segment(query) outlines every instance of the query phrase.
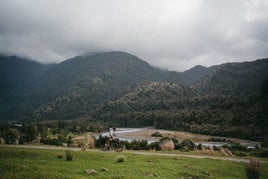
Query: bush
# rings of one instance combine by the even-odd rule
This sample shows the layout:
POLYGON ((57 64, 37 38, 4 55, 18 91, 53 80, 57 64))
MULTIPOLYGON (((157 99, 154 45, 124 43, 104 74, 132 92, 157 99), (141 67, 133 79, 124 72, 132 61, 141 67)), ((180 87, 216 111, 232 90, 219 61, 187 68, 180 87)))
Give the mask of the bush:
POLYGON ((72 161, 73 159, 73 153, 70 151, 66 151, 66 161, 72 161))
POLYGON ((116 161, 117 163, 121 163, 125 161, 125 157, 121 155, 116 157, 116 161))
POLYGON ((250 163, 248 163, 245 165, 246 169, 247 177, 250 179, 259 179, 260 177, 260 160, 258 159, 250 159, 250 163))
POLYGON ((268 158, 268 149, 254 149, 256 150, 252 150, 250 153, 250 156, 257 157, 263 157, 268 158))
POLYGON ((163 137, 163 135, 158 132, 153 133, 151 136, 154 137, 163 137))
POLYGON ((184 152, 193 151, 196 146, 192 141, 188 140, 184 140, 179 144, 180 145, 175 148, 180 148, 178 149, 184 152))
POLYGON ((197 149, 200 150, 201 150, 203 146, 202 145, 201 143, 197 145, 197 149))
POLYGON ((247 152, 248 150, 246 146, 242 145, 239 143, 233 142, 229 142, 231 143, 221 146, 223 147, 229 149, 227 150, 236 151, 242 151, 247 152))
POLYGON ((105 145, 105 144, 108 139, 108 137, 106 136, 99 135, 99 136, 98 140, 97 138, 95 142, 95 147, 98 148, 99 148, 103 145, 105 145))
POLYGON ((160 142, 154 142, 150 144, 151 151, 152 150, 160 151, 161 149, 159 143, 160 142))
POLYGON ((138 140, 134 140, 129 143, 125 142, 124 144, 125 144, 126 149, 139 150, 149 150, 149 148, 147 140, 140 140, 142 141, 138 140))
POLYGON ((125 146, 125 149, 129 149, 127 150, 131 149, 131 145, 130 142, 126 141, 123 141, 123 145, 125 146))
POLYGON ((261 157, 265 157, 268 158, 268 149, 262 149, 262 152, 261 157))
POLYGON ((213 146, 213 150, 216 151, 220 151, 220 148, 214 145, 213 146))
POLYGON ((62 153, 58 153, 60 154, 57 154, 57 158, 59 159, 63 158, 63 154, 62 153))
POLYGON ((164 139, 166 140, 161 140, 159 146, 160 144, 160 148, 163 150, 168 151, 173 151, 174 149, 174 145, 173 141, 169 139, 164 139))
POLYGON ((176 144, 180 142, 176 139, 174 138, 172 138, 170 139, 174 142, 172 143, 176 144))
POLYGON ((140 142, 136 140, 132 140, 134 141, 131 141, 130 146, 131 144, 131 149, 134 150, 140 150, 141 149, 139 143, 140 142))
POLYGON ((95 144, 94 145, 95 141, 93 136, 91 136, 89 140, 89 148, 92 149, 93 149, 95 144))
POLYGON ((234 155, 242 157, 249 155, 245 152, 241 151, 236 151, 235 150, 234 155))

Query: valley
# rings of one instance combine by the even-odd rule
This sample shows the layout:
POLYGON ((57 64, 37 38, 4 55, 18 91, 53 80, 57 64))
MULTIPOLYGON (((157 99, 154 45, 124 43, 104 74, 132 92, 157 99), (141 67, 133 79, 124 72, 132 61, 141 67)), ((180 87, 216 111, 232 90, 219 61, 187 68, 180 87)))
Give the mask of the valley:
POLYGON ((162 1, 148 0, 130 1, 118 0, 114 1, 82 0, 73 1, 55 0, 40 1, 28 0, 11 1, 3 0, 0 6, 0 179, 63 178, 82 178, 120 179, 129 178, 208 179, 217 178, 268 179, 268 4, 268 0, 222 1, 184 0, 162 1))
POLYGON ((11 121, 22 124, 29 123, 42 123, 46 121, 83 121, 87 123, 101 123, 106 126, 127 127, 141 127, 152 126, 157 129, 181 131, 216 136, 238 138, 259 141, 266 145, 268 140, 267 125, 268 63, 268 59, 259 59, 252 62, 228 63, 210 67, 196 66, 183 72, 168 71, 153 67, 138 57, 124 52, 109 52, 78 56, 56 64, 45 65, 17 57, 9 57, 1 56, 1 62, 0 84, 6 88, 1 88, 0 105, 0 121, 5 124, 11 121))

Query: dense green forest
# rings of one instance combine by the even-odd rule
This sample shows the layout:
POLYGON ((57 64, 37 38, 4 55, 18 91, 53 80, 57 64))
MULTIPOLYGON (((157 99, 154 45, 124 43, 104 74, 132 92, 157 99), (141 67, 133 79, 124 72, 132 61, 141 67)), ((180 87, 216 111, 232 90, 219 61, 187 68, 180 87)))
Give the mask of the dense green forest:
MULTIPOLYGON (((254 98, 246 98, 220 95, 216 96, 194 96, 190 89, 184 89, 190 94, 183 95, 183 91, 178 90, 179 94, 175 95, 173 90, 168 91, 164 90, 164 95, 160 95, 159 98, 150 96, 144 96, 147 91, 141 91, 137 96, 131 93, 116 101, 111 101, 106 103, 101 110, 96 113, 95 117, 105 121, 126 126, 138 127, 141 126, 153 126, 157 128, 179 130, 188 131, 205 134, 246 138, 256 140, 264 140, 264 135, 267 130, 265 123, 267 123, 265 112, 267 108, 265 106, 262 95, 253 99, 254 98)), ((173 85, 165 84, 172 89, 173 85)), ((153 92, 149 94, 157 94, 153 92)))
POLYGON ((59 64, 43 65, 17 57, 0 57, 1 68, 0 79, 1 88, 0 103, 0 121, 4 122, 11 121, 24 123, 28 122, 52 120, 86 120, 92 122, 102 121, 108 125, 134 127, 153 126, 157 128, 188 131, 205 134, 243 138, 264 141, 268 140, 267 128, 268 124, 267 118, 268 70, 268 59, 262 59, 251 62, 233 63, 228 63, 207 68, 201 66, 197 66, 184 72, 178 72, 158 69, 151 66, 137 57, 123 52, 109 52, 75 57, 59 64))

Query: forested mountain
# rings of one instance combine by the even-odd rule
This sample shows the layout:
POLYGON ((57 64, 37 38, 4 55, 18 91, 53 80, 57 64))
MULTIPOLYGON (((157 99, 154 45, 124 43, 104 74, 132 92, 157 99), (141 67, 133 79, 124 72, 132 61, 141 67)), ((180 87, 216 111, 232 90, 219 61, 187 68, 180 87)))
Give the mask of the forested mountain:
MULTIPOLYGON (((154 68, 147 63, 132 55, 122 52, 110 52, 90 55, 78 56, 53 66, 42 65, 28 60, 18 59, 9 67, 10 61, 1 58, 1 65, 5 69, 5 73, 2 73, 0 78, 4 80, 3 85, 10 93, 10 95, 3 94, 2 98, 7 98, 7 100, 2 100, 1 105, 6 106, 1 115, 1 120, 25 120, 30 121, 35 120, 58 119, 76 119, 84 116, 88 117, 95 108, 107 100, 116 99, 133 87, 145 81, 163 81, 170 72, 154 68), (4 82, 13 82, 13 75, 15 80, 25 84, 12 86, 4 84, 4 82), (17 76, 18 71, 26 71, 26 74, 18 74, 17 76), (30 64, 23 66, 26 62, 30 64), (8 72, 17 74, 16 75, 10 74, 8 72), (26 76, 24 80, 22 76, 26 76), (16 102, 15 107, 13 102, 16 102)), ((6 57, 12 59, 14 57, 6 57)))
POLYGON ((54 64, 46 65, 45 65, 32 61, 18 57, 14 56, 7 57, 7 56, 0 55, 0 87, 1 85, 0 93, 2 96, 6 95, 11 92, 12 92, 12 90, 24 87, 28 85, 40 77, 48 70, 54 66, 54 64))
POLYGON ((209 74, 214 71, 218 68, 218 66, 214 66, 208 67, 209 68, 199 65, 198 65, 194 67, 181 73, 180 74, 181 82, 179 83, 187 86, 192 85, 196 82, 200 81, 202 78, 203 77, 209 74))
POLYGON ((253 62, 229 63, 207 68, 198 66, 184 72, 177 72, 157 69, 135 56, 122 52, 108 52, 89 55, 78 56, 56 65, 44 65, 15 57, 1 57, 0 61, 1 67, 0 77, 1 89, 0 103, 1 107, 0 114, 0 121, 15 121, 64 120, 71 119, 76 120, 83 119, 107 122, 112 125, 123 126, 145 126, 152 125, 159 128, 182 130, 208 134, 240 137, 261 140, 265 140, 267 128, 267 101, 268 59, 257 60, 253 62))
POLYGON ((102 109, 96 112, 95 118, 117 124, 136 127, 141 126, 152 125, 158 128, 181 130, 189 131, 198 133, 246 138, 257 140, 267 140, 268 122, 267 114, 268 74, 268 59, 263 59, 252 62, 234 63, 229 63, 221 65, 213 70, 206 76, 202 76, 201 80, 190 86, 182 86, 178 84, 170 83, 160 83, 150 82, 133 89, 118 100, 106 102, 102 109))
MULTIPOLYGON (((37 101, 43 101, 40 103, 35 105, 32 116, 37 120, 48 119, 74 119, 86 116, 88 117, 95 108, 107 100, 117 99, 134 85, 134 86, 144 81, 151 81, 160 80, 162 76, 166 73, 154 68, 145 62, 132 55, 121 52, 111 52, 109 53, 105 53, 86 56, 78 56, 63 62, 58 65, 43 76, 42 80, 36 82, 36 86, 33 90, 37 95, 35 96, 37 101)), ((28 95, 32 100, 32 94, 28 95)), ((28 117, 29 115, 24 116, 28 117)))
MULTIPOLYGON (((7 120, 17 120, 18 113, 17 111, 21 108, 23 108, 24 98, 23 92, 25 88, 31 88, 33 83, 45 74, 49 69, 54 67, 55 64, 44 65, 30 60, 14 56, 7 57, 7 56, 0 55, 0 113, 0 121, 7 120)), ((25 109, 20 109, 23 110, 25 109)))
POLYGON ((217 70, 215 70, 211 73, 204 79, 195 84, 194 88, 203 95, 227 95, 240 96, 251 95, 259 90, 256 90, 261 86, 264 81, 267 80, 268 74, 268 63, 266 58, 261 60, 257 60, 253 62, 233 63, 228 63, 218 66, 217 70))

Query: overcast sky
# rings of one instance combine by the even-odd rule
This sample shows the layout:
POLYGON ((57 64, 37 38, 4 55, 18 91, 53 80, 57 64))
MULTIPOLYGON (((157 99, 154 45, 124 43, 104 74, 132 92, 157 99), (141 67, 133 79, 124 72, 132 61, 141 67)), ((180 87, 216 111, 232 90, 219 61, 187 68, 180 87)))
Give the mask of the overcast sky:
POLYGON ((150 0, 41 0, 0 0, 0 53, 8 55, 16 55, 26 57, 44 63, 59 62, 77 55, 89 52, 124 51, 137 56, 154 66, 172 70, 182 71, 199 64, 206 66, 228 62, 252 60, 259 58, 268 57, 268 0, 150 0))

